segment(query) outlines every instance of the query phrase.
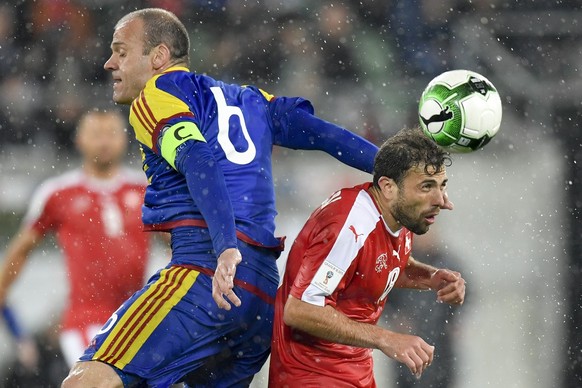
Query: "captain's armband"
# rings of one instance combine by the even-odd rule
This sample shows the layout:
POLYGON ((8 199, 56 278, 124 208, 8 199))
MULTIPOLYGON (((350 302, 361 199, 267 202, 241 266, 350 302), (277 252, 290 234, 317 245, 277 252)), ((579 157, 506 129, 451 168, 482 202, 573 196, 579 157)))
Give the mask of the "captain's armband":
POLYGON ((190 121, 183 121, 170 126, 164 127, 161 132, 158 142, 160 152, 163 158, 175 169, 175 161, 177 148, 188 140, 196 140, 206 142, 197 125, 190 121))

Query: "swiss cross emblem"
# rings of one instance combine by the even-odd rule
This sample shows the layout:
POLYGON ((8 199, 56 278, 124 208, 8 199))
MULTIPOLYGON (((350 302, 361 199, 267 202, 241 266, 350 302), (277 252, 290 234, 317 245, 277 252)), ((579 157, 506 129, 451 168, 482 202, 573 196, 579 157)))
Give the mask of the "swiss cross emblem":
POLYGON ((411 238, 410 234, 407 233, 405 237, 405 253, 409 253, 411 250, 411 238))

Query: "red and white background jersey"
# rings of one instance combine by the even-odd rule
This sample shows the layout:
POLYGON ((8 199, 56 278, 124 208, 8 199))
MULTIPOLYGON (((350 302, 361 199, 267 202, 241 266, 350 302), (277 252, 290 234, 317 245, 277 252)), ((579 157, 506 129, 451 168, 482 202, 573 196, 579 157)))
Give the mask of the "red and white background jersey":
POLYGON ((124 169, 112 179, 102 180, 87 176, 79 169, 48 180, 42 184, 34 194, 24 222, 42 235, 54 232, 64 255, 69 279, 69 295, 63 318, 63 329, 83 329, 89 325, 103 324, 125 299, 143 286, 146 267, 149 254, 149 235, 143 231, 141 219, 141 210, 146 183, 142 173, 124 169))
POLYGON ((412 233, 404 227, 396 233, 391 232, 385 223, 377 205, 368 193, 371 183, 337 191, 323 203, 311 216, 299 234, 290 251, 282 283, 277 295, 270 372, 270 382, 272 386, 282 387, 313 383, 317 386, 331 386, 370 387, 375 386, 371 350, 329 342, 290 328, 283 323, 283 309, 289 295, 308 303, 319 306, 330 305, 353 320, 370 324, 376 324, 382 312, 388 294, 406 265, 411 251, 412 233))

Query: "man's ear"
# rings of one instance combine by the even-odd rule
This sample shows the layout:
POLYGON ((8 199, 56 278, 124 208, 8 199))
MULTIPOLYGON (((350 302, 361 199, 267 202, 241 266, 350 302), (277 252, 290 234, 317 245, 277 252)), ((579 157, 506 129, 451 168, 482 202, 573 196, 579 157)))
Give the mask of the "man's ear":
POLYGON ((164 44, 160 44, 152 49, 153 54, 152 59, 152 65, 154 70, 158 70, 162 68, 170 61, 171 57, 171 53, 169 48, 164 44))
POLYGON ((396 196, 397 194, 398 187, 395 181, 391 178, 385 177, 387 176, 381 176, 378 181, 378 185, 382 194, 386 199, 390 200, 396 196))

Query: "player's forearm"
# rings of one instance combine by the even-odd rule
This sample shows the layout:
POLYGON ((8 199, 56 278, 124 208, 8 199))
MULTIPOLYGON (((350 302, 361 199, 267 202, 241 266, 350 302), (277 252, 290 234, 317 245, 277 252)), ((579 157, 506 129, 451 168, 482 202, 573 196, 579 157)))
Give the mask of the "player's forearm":
POLYGON ((330 306, 321 307, 312 305, 297 299, 290 296, 285 307, 284 320, 287 325, 295 329, 300 330, 313 336, 336 343, 352 346, 368 348, 380 348, 379 340, 386 336, 385 330, 375 325, 358 322, 351 319, 344 314, 330 306))
POLYGON ((437 270, 435 267, 418 261, 411 257, 410 257, 406 268, 397 281, 394 287, 403 288, 410 288, 426 290, 433 288, 431 281, 434 274, 437 270))
POLYGON ((232 206, 222 171, 212 155, 206 143, 192 142, 176 156, 176 169, 185 175, 189 190, 192 197, 207 224, 217 256, 227 249, 237 247, 235 221, 232 206))
POLYGON ((6 302, 7 297, 11 286, 16 279, 20 270, 21 266, 15 267, 7 265, 10 259, 7 259, 4 263, 0 269, 0 306, 3 306, 6 302))
POLYGON ((0 305, 5 304, 8 293, 12 285, 16 280, 21 272, 30 252, 36 244, 36 233, 31 231, 22 231, 13 241, 8 247, 5 253, 5 257, 0 267, 0 305))

